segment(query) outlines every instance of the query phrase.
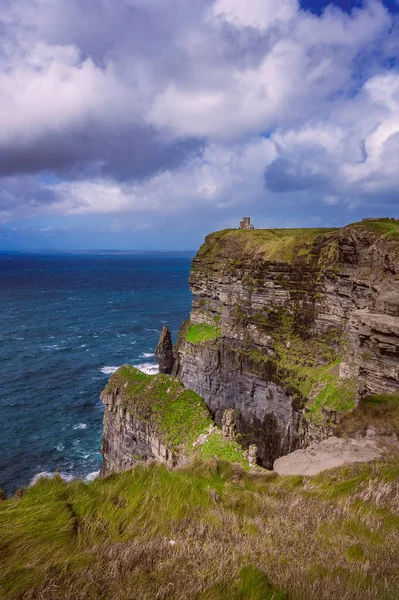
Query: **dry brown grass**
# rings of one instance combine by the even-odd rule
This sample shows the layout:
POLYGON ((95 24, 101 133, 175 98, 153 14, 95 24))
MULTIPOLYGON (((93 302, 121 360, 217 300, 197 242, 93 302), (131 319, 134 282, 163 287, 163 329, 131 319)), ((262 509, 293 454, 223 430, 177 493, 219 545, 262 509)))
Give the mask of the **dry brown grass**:
POLYGON ((313 478, 277 477, 273 474, 246 473, 238 467, 222 463, 199 463, 178 471, 167 471, 162 467, 139 467, 134 471, 88 484, 66 484, 62 481, 41 482, 20 500, 0 504, 2 583, 3 598, 75 600, 121 599, 164 600, 266 600, 287 598, 298 600, 396 600, 399 596, 399 459, 336 469, 313 478), (46 514, 43 525, 53 517, 45 508, 55 502, 68 503, 75 522, 73 529, 69 520, 59 524, 63 536, 69 526, 67 539, 47 538, 45 534, 31 533, 32 524, 19 522, 39 500, 46 514), (242 568, 250 565, 244 584, 242 568), (55 545, 50 555, 44 550, 50 543, 55 545), (259 570, 268 578, 259 583, 259 570), (274 589, 269 591, 267 579, 274 589))

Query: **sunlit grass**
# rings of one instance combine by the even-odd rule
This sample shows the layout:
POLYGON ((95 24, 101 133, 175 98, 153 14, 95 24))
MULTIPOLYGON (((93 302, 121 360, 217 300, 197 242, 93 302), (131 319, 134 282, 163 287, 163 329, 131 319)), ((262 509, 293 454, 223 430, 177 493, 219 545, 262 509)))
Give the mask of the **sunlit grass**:
POLYGON ((11 600, 32 598, 66 600, 123 599, 130 598, 176 600, 230 600, 335 599, 341 597, 356 600, 395 599, 399 591, 399 573, 396 567, 399 549, 399 458, 387 461, 355 465, 329 471, 312 478, 278 476, 264 472, 248 473, 230 462, 198 460, 182 469, 171 471, 160 465, 139 465, 133 470, 85 484, 78 481, 67 483, 60 479, 41 480, 20 498, 0 502, 0 597, 11 600))
POLYGON ((205 324, 191 324, 187 329, 185 337, 187 341, 193 344, 203 343, 209 341, 216 339, 220 336, 220 328, 216 325, 212 325, 203 323, 205 324))

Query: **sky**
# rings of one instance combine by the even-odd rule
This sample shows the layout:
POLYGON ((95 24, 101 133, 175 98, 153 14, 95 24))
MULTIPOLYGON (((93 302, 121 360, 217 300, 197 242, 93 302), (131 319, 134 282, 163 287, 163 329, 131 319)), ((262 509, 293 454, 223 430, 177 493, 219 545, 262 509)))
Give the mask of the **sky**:
POLYGON ((0 0, 0 250, 47 249, 196 250, 208 232, 238 225, 242 216, 250 216, 256 227, 300 227, 339 226, 371 216, 399 216, 399 0, 302 0, 79 0, 0 0))

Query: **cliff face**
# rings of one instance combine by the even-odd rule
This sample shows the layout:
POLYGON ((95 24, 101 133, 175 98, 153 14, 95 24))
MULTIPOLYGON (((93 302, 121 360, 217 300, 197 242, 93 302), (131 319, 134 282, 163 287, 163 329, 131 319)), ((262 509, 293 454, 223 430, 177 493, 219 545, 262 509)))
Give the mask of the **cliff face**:
POLYGON ((276 458, 310 442, 330 435, 341 414, 354 406, 358 398, 369 393, 390 393, 399 389, 399 243, 398 226, 394 221, 382 220, 352 225, 339 230, 228 230, 209 235, 194 260, 190 280, 193 302, 190 320, 182 328, 175 351, 176 361, 174 373, 185 387, 194 391, 205 400, 220 426, 225 410, 235 409, 236 428, 243 445, 257 444, 259 464, 270 468, 276 458))
POLYGON ((218 457, 246 464, 241 447, 214 425, 211 415, 204 401, 193 392, 185 389, 178 381, 165 374, 150 377, 131 366, 125 365, 112 375, 101 397, 105 407, 102 445, 103 463, 100 475, 126 470, 141 462, 152 460, 171 466, 176 466, 195 454, 200 454, 205 458, 218 457))
POLYGON ((195 393, 185 390, 181 384, 166 375, 149 376, 126 364, 113 374, 101 396, 105 407, 102 446, 103 461, 101 476, 113 471, 122 471, 131 467, 136 463, 153 459, 172 467, 184 458, 188 448, 203 430, 212 423, 207 406, 195 393))

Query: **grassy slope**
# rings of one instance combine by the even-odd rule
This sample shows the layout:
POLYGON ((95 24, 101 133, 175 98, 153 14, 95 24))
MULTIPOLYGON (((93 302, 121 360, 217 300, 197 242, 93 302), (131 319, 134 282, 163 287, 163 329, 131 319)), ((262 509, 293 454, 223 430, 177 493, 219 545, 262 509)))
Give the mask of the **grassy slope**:
POLYGON ((374 233, 380 236, 383 236, 390 240, 395 241, 399 241, 399 222, 391 219, 372 219, 353 224, 355 227, 365 229, 374 233))
POLYGON ((162 466, 139 466, 130 471, 86 484, 79 481, 66 483, 60 479, 42 480, 28 490, 24 498, 0 502, 0 596, 9 600, 32 598, 67 600, 133 599, 150 600, 256 600, 309 599, 394 600, 399 596, 399 459, 336 469, 313 478, 278 477, 273 474, 246 473, 239 466, 224 462, 199 462, 180 470, 168 471, 162 466))
MULTIPOLYGON (((197 253, 199 259, 205 258, 211 261, 216 261, 223 257, 239 260, 249 256, 256 256, 268 261, 292 262, 295 257, 307 255, 316 238, 338 230, 331 228, 299 228, 297 229, 260 229, 248 230, 228 229, 215 232, 207 236, 206 240, 197 253)), ((399 222, 388 219, 375 219, 356 223, 350 226, 366 230, 393 241, 399 241, 399 222)))
POLYGON ((265 229, 245 230, 229 229, 209 234, 197 254, 198 259, 205 258, 210 261, 216 261, 223 257, 240 260, 250 256, 257 256, 269 261, 291 262, 296 256, 306 254, 309 250, 316 237, 326 234, 335 230, 324 228, 307 229, 265 229))

